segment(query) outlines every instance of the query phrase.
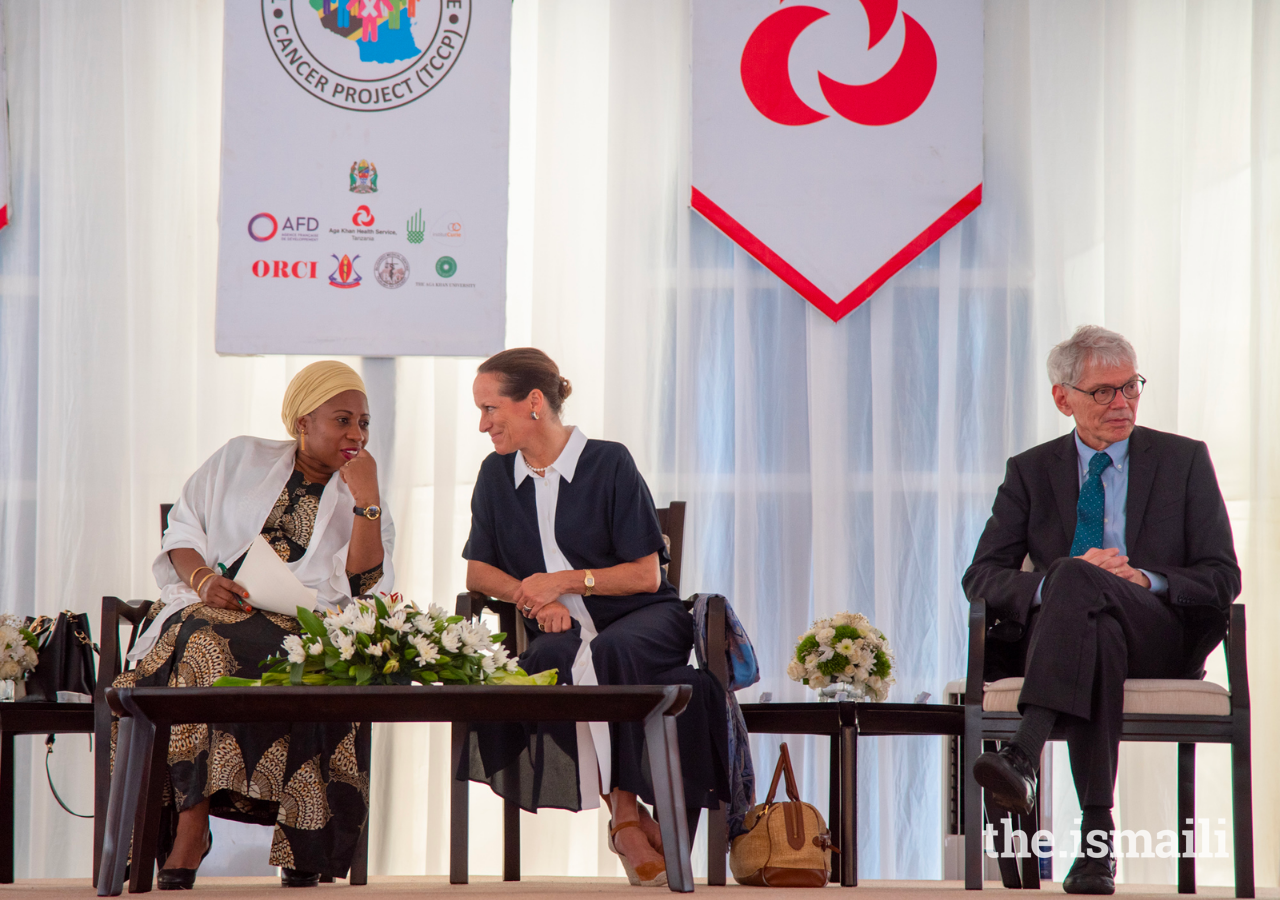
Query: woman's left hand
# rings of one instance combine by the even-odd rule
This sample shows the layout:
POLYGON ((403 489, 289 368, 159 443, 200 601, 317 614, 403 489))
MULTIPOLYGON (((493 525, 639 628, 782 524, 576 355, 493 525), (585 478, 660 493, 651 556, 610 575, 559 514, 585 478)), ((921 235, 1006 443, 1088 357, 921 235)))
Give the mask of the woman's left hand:
POLYGON ((528 618, 537 619, 541 610, 548 604, 558 601, 559 596, 563 593, 559 584, 559 574, 537 573, 522 580, 512 599, 520 613, 528 618))
POLYGON ((557 601, 543 605, 536 617, 539 629, 545 633, 557 633, 568 631, 572 626, 572 620, 569 612, 565 606, 557 601))
POLYGON ((361 449, 357 456, 348 461, 338 470, 343 480, 347 485, 358 506, 380 505, 376 462, 366 449, 361 449))

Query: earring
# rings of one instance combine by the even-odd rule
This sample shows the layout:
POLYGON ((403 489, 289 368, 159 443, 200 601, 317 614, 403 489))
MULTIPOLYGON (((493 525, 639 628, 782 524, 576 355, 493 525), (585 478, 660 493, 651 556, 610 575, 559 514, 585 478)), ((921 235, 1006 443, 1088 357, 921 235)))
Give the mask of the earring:
POLYGON ((300 448, 301 452, 305 453, 305 432, 300 432, 299 438, 300 448))
POLYGON ((536 411, 536 410, 531 412, 532 419, 537 420, 539 419, 539 417, 536 411))

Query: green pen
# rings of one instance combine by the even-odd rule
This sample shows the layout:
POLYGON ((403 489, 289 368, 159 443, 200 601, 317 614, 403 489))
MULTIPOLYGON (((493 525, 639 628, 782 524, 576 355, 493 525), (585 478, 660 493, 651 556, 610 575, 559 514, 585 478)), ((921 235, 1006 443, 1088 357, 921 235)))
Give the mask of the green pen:
MULTIPOLYGON (((225 577, 227 576, 228 569, 225 564, 218 562, 217 567, 221 575, 225 577)), ((247 605, 244 603, 243 599, 238 597, 237 602, 243 610, 247 605)))

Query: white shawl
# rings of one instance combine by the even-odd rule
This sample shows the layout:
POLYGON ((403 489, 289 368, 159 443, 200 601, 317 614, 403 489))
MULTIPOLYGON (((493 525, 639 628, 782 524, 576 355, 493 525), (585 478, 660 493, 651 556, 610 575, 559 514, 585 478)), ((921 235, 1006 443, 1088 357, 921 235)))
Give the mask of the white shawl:
MULTIPOLYGON (((163 633, 165 621, 187 606, 200 602, 198 595, 180 579, 167 553, 175 548, 194 548, 210 566, 229 565, 244 553, 260 531, 294 469, 296 443, 241 436, 232 439, 209 458, 188 480, 170 513, 161 552, 152 566, 165 608, 139 637, 128 659, 141 660, 163 633)), ((345 565, 353 522, 354 496, 336 471, 323 491, 309 544, 303 558, 287 565, 305 586, 316 589, 319 608, 337 611, 352 598, 345 565)), ((385 510, 380 519, 384 550, 383 575, 373 591, 391 591, 395 580, 392 559, 395 527, 385 510)))

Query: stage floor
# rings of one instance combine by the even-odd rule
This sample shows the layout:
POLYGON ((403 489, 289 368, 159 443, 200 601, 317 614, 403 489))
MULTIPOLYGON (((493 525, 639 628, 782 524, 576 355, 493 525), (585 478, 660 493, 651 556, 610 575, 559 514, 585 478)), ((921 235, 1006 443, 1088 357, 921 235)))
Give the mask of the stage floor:
MULTIPOLYGON (((450 885, 446 876, 422 877, 373 877, 367 886, 355 888, 339 882, 291 893, 292 897, 319 896, 340 900, 345 896, 367 900, 402 897, 408 894, 435 894, 477 900, 502 897, 561 898, 567 895, 583 896, 650 897, 674 896, 668 890, 632 888, 623 878, 530 878, 517 883, 505 883, 495 877, 475 877, 470 885, 450 885)), ((864 881, 858 888, 843 889, 835 885, 828 886, 827 891, 856 891, 860 900, 910 900, 933 897, 963 900, 963 882, 919 881, 864 881)), ((199 879, 195 889, 201 897, 240 900, 261 897, 281 897, 278 879, 267 877, 208 877, 199 879)), ((10 885, 0 885, 0 898, 19 894, 34 900, 87 899, 96 895, 87 879, 24 880, 10 885)), ((743 898, 790 894, 792 889, 751 888, 736 885, 709 887, 700 881, 695 893, 723 897, 730 894, 743 898)), ((1176 886, 1120 885, 1117 892, 1129 900, 1144 898, 1178 898, 1176 886)), ((1230 887, 1203 887, 1196 896, 1218 900, 1235 896, 1230 887)), ((1280 900, 1280 888, 1259 888, 1257 894, 1261 900, 1280 900)), ((998 882, 988 882, 987 891, 1003 896, 1007 894, 998 882)), ((1060 883, 1046 885, 1044 893, 1063 894, 1060 883)))

